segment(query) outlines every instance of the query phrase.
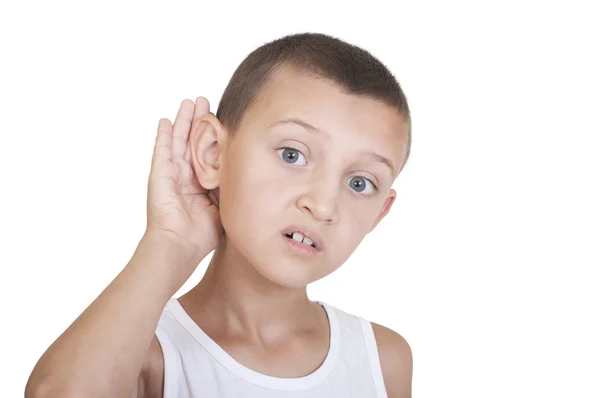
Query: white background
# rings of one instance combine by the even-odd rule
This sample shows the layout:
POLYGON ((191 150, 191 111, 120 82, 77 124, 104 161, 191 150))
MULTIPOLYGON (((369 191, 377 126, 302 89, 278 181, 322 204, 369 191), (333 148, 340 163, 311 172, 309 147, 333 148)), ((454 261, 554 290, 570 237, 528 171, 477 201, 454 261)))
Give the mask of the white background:
MULTIPOLYGON (((1 5, 0 142, 1 203, 0 238, 0 291, 2 303, 0 353, 2 397, 21 397, 30 371, 45 350, 96 297, 129 260, 145 228, 146 185, 158 121, 162 116, 173 120, 182 99, 207 96, 213 112, 234 69, 253 48, 286 34, 309 31, 332 34, 368 50, 395 72, 408 99, 413 119, 413 148, 407 165, 395 184, 399 196, 392 211, 340 270, 309 287, 310 296, 394 329, 408 340, 414 353, 414 397, 600 397, 600 345, 599 306, 600 227, 599 14, 589 1, 440 2, 418 1, 389 3, 371 1, 352 4, 321 1, 283 2, 161 2, 24 2, 1 5)), ((177 294, 181 295, 201 279, 208 258, 177 294)))

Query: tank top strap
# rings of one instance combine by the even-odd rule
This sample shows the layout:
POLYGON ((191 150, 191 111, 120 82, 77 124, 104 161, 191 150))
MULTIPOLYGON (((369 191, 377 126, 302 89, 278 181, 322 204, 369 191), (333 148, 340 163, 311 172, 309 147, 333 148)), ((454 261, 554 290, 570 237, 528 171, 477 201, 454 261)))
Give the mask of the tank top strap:
POLYGON ((361 325, 365 344, 367 351, 370 366, 373 379, 377 392, 377 397, 387 397, 381 366, 377 344, 371 322, 361 316, 357 316, 361 325))
POLYGON ((345 360, 349 362, 356 363, 369 362, 365 365, 365 371, 369 372, 378 398, 387 398, 387 393, 385 387, 381 365, 376 340, 371 322, 363 317, 346 312, 330 304, 319 301, 317 302, 328 308, 330 312, 335 313, 340 333, 341 344, 343 351, 342 355, 346 356, 345 360))

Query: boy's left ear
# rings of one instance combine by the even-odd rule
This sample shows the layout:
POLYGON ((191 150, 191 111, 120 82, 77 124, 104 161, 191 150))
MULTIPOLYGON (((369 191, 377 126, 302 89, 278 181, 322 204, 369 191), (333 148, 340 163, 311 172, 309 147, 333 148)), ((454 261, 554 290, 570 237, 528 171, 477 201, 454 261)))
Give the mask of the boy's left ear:
POLYGON ((370 232, 375 229, 375 228, 379 223, 388 213, 390 209, 396 198, 397 193, 394 189, 390 189, 390 192, 383 205, 377 218, 369 231, 370 232))

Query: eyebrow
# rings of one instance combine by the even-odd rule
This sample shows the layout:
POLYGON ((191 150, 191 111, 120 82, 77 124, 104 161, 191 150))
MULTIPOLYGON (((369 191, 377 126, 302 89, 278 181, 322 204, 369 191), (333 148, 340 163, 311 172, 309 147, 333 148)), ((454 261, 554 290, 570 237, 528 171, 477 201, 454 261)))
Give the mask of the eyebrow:
MULTIPOLYGON (((312 133, 318 133, 328 135, 328 134, 316 127, 298 118, 293 117, 277 121, 270 125, 269 128, 284 124, 295 124, 300 126, 304 128, 308 131, 312 133)), ((361 153, 371 157, 387 166, 389 168, 392 178, 395 178, 395 169, 393 163, 390 159, 386 157, 371 151, 361 153)))
POLYGON ((307 130, 312 133, 319 133, 327 135, 326 133, 308 123, 307 123, 300 119, 292 117, 293 118, 289 118, 277 121, 270 126, 268 127, 270 128, 283 124, 296 124, 300 126, 305 128, 307 130))

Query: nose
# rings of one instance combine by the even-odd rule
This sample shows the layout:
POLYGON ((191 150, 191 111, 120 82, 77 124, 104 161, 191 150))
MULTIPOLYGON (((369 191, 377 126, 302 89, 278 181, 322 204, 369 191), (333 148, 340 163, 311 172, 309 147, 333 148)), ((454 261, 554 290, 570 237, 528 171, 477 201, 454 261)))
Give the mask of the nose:
POLYGON ((329 223, 335 223, 337 219, 338 204, 337 203, 339 191, 339 185, 324 176, 315 181, 311 182, 308 189, 301 193, 298 198, 296 203, 299 209, 304 212, 308 212, 317 221, 329 223))

